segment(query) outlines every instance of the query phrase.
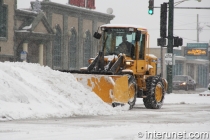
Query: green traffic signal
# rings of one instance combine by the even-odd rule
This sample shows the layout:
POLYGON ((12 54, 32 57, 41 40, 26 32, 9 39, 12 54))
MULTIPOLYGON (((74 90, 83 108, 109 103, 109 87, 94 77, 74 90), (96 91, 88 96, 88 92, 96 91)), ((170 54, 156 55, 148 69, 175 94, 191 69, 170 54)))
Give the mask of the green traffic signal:
POLYGON ((148 14, 153 15, 154 13, 154 0, 149 0, 149 4, 148 9, 149 7, 148 11, 148 14))
POLYGON ((148 10, 148 13, 151 15, 153 15, 153 10, 149 9, 151 10, 148 10))

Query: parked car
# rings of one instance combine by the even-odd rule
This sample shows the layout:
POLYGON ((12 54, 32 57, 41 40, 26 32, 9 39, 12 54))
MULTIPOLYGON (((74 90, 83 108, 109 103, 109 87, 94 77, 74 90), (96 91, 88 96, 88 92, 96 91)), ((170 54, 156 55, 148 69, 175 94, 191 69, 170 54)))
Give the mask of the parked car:
POLYGON ((182 90, 180 89, 186 90, 186 91, 190 89, 195 90, 196 88, 196 84, 195 80, 191 77, 187 75, 175 75, 173 78, 173 89, 176 90, 182 90))

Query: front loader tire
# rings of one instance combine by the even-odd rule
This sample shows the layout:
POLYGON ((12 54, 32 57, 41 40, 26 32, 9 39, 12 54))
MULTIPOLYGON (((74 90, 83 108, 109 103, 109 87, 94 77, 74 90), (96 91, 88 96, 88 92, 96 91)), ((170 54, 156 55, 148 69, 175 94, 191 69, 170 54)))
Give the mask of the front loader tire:
POLYGON ((136 101, 137 93, 137 84, 134 76, 130 76, 128 81, 128 85, 129 95, 131 97, 129 101, 128 102, 129 106, 130 105, 129 109, 132 109, 134 106, 136 101))
POLYGON ((164 86, 163 82, 161 78, 158 77, 160 76, 150 76, 152 77, 148 77, 146 81, 147 95, 147 97, 143 99, 144 104, 146 108, 151 109, 160 109, 162 107, 165 93, 164 86))

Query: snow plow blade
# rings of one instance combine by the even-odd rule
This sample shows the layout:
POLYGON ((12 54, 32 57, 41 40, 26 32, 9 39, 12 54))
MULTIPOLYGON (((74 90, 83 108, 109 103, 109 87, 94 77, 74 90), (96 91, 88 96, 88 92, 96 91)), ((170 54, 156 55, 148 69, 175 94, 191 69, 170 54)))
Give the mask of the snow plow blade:
POLYGON ((128 76, 124 75, 102 75, 84 74, 73 74, 77 79, 83 85, 87 88, 94 92, 105 102, 109 104, 117 103, 122 104, 128 103, 129 99, 134 98, 134 95, 129 95, 128 86, 128 76))

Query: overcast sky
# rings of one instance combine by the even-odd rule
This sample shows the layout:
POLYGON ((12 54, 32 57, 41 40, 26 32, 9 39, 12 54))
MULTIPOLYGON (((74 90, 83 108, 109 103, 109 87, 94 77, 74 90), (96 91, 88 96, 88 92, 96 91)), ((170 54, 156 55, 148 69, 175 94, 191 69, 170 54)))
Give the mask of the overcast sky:
MULTIPOLYGON (((160 9, 155 7, 153 16, 148 14, 148 0, 95 0, 96 6, 96 11, 106 13, 108 8, 113 8, 113 14, 116 17, 110 23, 114 23, 138 24, 148 28, 150 35, 150 47, 157 47, 157 39, 160 35, 160 9)), ((186 43, 197 43, 197 29, 196 31, 197 23, 197 14, 199 14, 199 26, 204 29, 199 33, 199 39, 201 43, 209 43, 210 37, 210 10, 202 10, 192 9, 194 10, 186 9, 175 9, 174 14, 174 36, 178 36, 183 37, 184 43, 183 45, 186 45, 186 43)), ((210 0, 202 0, 200 3, 195 0, 188 0, 176 6, 179 7, 210 7, 210 0)), ((18 0, 18 8, 26 8, 30 7, 30 1, 22 0, 18 0)), ((155 6, 160 6, 163 2, 167 2, 170 0, 155 0, 155 6)), ((63 4, 67 4, 69 0, 50 0, 53 2, 61 3, 63 4)), ((183 0, 174 0, 176 3, 183 0)))

